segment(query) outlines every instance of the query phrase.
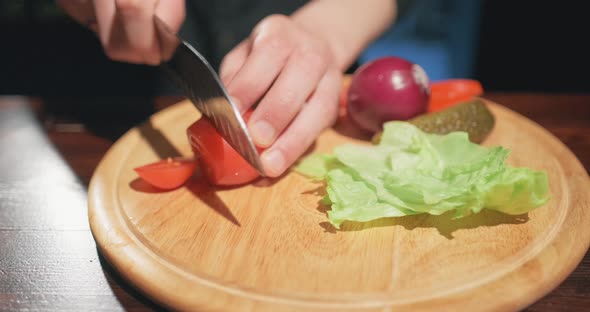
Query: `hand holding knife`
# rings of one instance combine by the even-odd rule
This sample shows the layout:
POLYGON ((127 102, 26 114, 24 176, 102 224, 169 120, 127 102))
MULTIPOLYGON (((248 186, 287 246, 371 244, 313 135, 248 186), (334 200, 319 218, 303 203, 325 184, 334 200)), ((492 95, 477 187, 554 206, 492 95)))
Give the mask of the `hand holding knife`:
MULTIPOLYGON (((190 78, 185 69, 188 54, 194 54, 203 63, 201 75, 211 69, 195 49, 178 38, 180 53, 171 53, 172 58, 163 64, 182 84, 187 96, 198 106, 211 102, 212 111, 202 113, 214 120, 219 131, 261 174, 271 177, 279 177, 310 148, 322 131, 335 123, 338 116, 338 99, 341 91, 343 71, 349 67, 366 44, 387 26, 387 22, 393 19, 395 8, 390 0, 373 0, 375 5, 366 5, 356 0, 322 1, 309 1, 301 7, 290 1, 284 2, 276 9, 283 12, 297 10, 289 15, 276 14, 261 16, 248 35, 223 57, 219 70, 219 77, 213 72, 213 79, 219 86, 215 96, 228 104, 223 114, 218 101, 211 101, 211 93, 202 97, 200 87, 194 85, 194 76, 190 78), (235 116, 236 104, 241 112, 248 111, 255 104, 246 133, 241 116, 229 118, 231 110, 235 116), (253 153, 252 142, 263 151, 259 156, 253 153), (351 19, 355 21, 354 31, 349 31, 351 19)), ((175 33, 184 18, 184 0, 56 0, 61 4, 94 6, 96 17, 71 14, 84 25, 96 30, 106 54, 113 60, 145 64, 160 65, 164 46, 153 16, 158 16, 175 33)))
MULTIPOLYGON (((158 40, 155 46, 159 49, 148 58, 143 59, 144 63, 158 64, 175 82, 201 113, 208 118, 222 137, 251 165, 264 177, 265 173, 256 148, 249 134, 245 123, 237 107, 232 101, 217 74, 204 57, 187 42, 177 36, 171 28, 155 15, 151 15, 154 26, 154 38, 158 40)), ((92 3, 88 1, 82 1, 74 7, 72 1, 65 0, 59 2, 65 10, 73 12, 72 16, 79 22, 96 32, 96 25, 92 3)))

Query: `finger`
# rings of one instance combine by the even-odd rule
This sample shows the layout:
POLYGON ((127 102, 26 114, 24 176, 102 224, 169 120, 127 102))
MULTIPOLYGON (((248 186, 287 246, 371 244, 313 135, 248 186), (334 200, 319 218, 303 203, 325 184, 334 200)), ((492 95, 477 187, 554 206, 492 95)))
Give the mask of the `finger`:
POLYGON ((100 40, 107 55, 112 59, 122 61, 137 63, 156 63, 157 56, 159 51, 154 31, 154 26, 152 18, 154 8, 156 0, 149 0, 145 1, 135 0, 111 0, 109 1, 93 1, 97 20, 100 40))
POLYGON ((257 101, 267 91, 282 69, 293 49, 292 39, 293 33, 287 28, 282 25, 286 21, 276 21, 271 19, 269 22, 263 22, 256 28, 251 37, 252 43, 252 47, 251 51, 243 65, 235 75, 231 82, 227 87, 230 94, 242 103, 240 110, 245 111, 257 101))
POLYGON ((180 28, 186 17, 185 0, 168 0, 164 1, 159 1, 155 10, 155 15, 159 17, 174 33, 178 32, 180 28))
POLYGON ((291 55, 287 63, 277 79, 261 101, 249 120, 249 129, 255 144, 261 147, 266 147, 271 145, 277 137, 295 117, 312 92, 317 88, 320 80, 325 73, 328 64, 324 53, 313 49, 300 48, 291 55))
POLYGON ((220 78, 226 87, 229 85, 233 79, 235 75, 243 66, 250 52, 251 45, 249 39, 246 39, 239 44, 228 53, 223 59, 220 66, 220 78))
POLYGON ((115 1, 93 1, 95 14, 98 25, 98 32, 99 38, 105 52, 111 59, 123 61, 129 59, 129 53, 126 53, 124 44, 125 40, 125 36, 122 36, 122 28, 120 24, 115 21, 115 1))
POLYGON ((160 54, 158 41, 155 31, 155 27, 153 18, 158 0, 115 0, 116 8, 116 13, 115 18, 119 18, 123 27, 130 50, 137 56, 141 63, 156 65, 160 63, 160 54))
POLYGON ((275 177, 279 176, 297 160, 311 145, 323 130, 335 123, 337 117, 338 99, 341 81, 341 74, 335 70, 331 70, 322 78, 316 90, 299 114, 282 135, 277 140, 272 146, 262 153, 261 158, 265 172, 271 177, 275 177))

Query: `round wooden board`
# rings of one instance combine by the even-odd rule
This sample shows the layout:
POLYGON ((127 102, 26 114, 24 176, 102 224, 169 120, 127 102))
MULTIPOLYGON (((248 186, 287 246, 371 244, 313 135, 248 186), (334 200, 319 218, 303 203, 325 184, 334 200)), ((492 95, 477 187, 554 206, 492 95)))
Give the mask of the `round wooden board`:
MULTIPOLYGON (((385 219, 363 224, 345 224, 338 232, 327 223, 326 210, 319 202, 323 194, 323 187, 293 172, 275 180, 261 179, 251 184, 235 188, 211 188, 196 174, 186 187, 164 193, 151 188, 138 179, 132 168, 178 153, 192 155, 184 131, 199 115, 192 105, 185 100, 153 116, 150 121, 126 133, 107 153, 94 174, 89 190, 89 215, 91 228, 100 251, 122 276, 154 300, 172 309, 214 311, 427 311, 518 310, 534 302, 558 285, 579 263, 590 243, 590 181, 586 172, 574 155, 559 141, 536 124, 500 105, 488 103, 497 119, 496 126, 484 145, 502 145, 512 150, 509 164, 547 170, 550 180, 551 202, 526 215, 510 216, 488 211, 460 220, 452 220, 449 215, 431 216, 426 215, 385 219)), ((350 136, 351 128, 342 123, 322 134, 313 150, 330 152, 334 146, 347 142, 363 142, 350 136)))

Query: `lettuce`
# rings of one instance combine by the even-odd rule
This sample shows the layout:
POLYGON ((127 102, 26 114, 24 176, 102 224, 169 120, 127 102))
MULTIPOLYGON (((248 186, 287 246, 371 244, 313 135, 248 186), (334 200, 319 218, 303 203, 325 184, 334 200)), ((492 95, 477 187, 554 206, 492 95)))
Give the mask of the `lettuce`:
POLYGON ((325 181, 327 194, 324 200, 331 208, 328 212, 329 222, 337 228, 345 221, 365 222, 385 217, 397 217, 424 213, 435 215, 452 212, 455 218, 461 218, 480 211, 485 208, 513 215, 523 214, 546 203, 549 199, 547 174, 543 171, 536 171, 526 168, 513 168, 504 163, 510 151, 502 147, 484 147, 469 141, 467 132, 455 132, 445 135, 427 134, 409 123, 400 121, 392 121, 384 124, 384 129, 379 144, 370 146, 347 144, 336 147, 332 154, 313 154, 301 160, 294 170, 314 180, 325 181))

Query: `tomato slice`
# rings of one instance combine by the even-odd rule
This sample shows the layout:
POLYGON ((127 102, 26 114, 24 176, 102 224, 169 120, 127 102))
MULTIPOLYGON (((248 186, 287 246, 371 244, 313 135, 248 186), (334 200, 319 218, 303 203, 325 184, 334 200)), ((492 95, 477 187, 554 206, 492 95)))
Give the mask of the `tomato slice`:
POLYGON ((470 79, 449 79, 431 83, 431 92, 428 111, 433 112, 443 110, 453 105, 470 99, 474 97, 483 94, 483 87, 479 81, 470 79))
POLYGON ((174 157, 152 163, 135 168, 134 169, 142 179, 151 185, 161 189, 174 189, 183 185, 192 175, 196 167, 196 163, 194 159, 181 157, 174 157))
MULTIPOLYGON (((200 118, 187 129, 187 135, 193 151, 198 160, 200 168, 209 182, 215 185, 237 185, 249 182, 259 177, 259 173, 237 152, 227 142, 216 130, 207 118, 200 118)), ((244 115, 245 120, 249 119, 251 111, 244 115)))

